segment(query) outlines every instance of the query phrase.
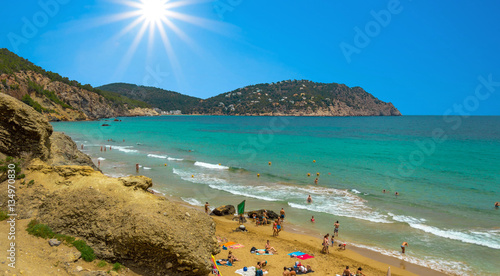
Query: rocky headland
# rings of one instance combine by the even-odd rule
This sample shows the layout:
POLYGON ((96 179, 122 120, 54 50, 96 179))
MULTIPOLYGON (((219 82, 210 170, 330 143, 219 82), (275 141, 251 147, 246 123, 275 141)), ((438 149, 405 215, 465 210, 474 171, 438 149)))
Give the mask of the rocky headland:
MULTIPOLYGON (((108 177, 101 173, 87 156, 79 151, 74 143, 68 136, 53 131, 46 118, 31 107, 10 96, 0 93, 0 114, 3 119, 0 123, 0 160, 4 160, 9 156, 14 158, 2 164, 14 163, 21 167, 21 171, 16 174, 23 177, 16 181, 16 219, 22 221, 35 219, 51 228, 57 233, 73 236, 84 241, 93 248, 97 258, 112 262, 119 262, 143 275, 207 275, 211 270, 210 255, 219 253, 220 249, 215 238, 215 222, 203 212, 174 203, 164 198, 151 194, 148 190, 153 184, 151 179, 143 176, 133 176, 118 178, 108 177)), ((0 210, 6 211, 9 198, 6 173, 2 171, 0 177, 0 210)))

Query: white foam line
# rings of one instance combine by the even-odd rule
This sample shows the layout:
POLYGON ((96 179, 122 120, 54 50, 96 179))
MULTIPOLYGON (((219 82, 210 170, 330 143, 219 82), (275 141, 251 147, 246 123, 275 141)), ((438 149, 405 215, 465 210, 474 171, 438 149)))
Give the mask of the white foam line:
POLYGON ((404 256, 398 251, 384 249, 377 247, 360 244, 352 243, 352 242, 348 244, 350 244, 355 247, 367 249, 371 251, 377 252, 384 255, 392 257, 412 263, 417 265, 430 268, 437 271, 443 272, 447 274, 460 275, 471 275, 472 269, 464 263, 456 261, 449 261, 447 260, 429 257, 422 259, 412 256, 408 256, 411 252, 407 252, 404 256))
POLYGON ((166 159, 167 157, 168 156, 160 155, 153 154, 149 154, 146 156, 153 158, 166 159))
POLYGON ((420 219, 408 216, 399 215, 395 215, 391 213, 387 213, 395 220, 400 222, 407 223, 410 227, 441 237, 449 239, 461 241, 467 243, 483 246, 495 249, 500 249, 500 236, 493 231, 478 231, 464 230, 462 231, 446 229, 442 229, 424 224, 427 221, 424 219, 420 219))
POLYGON ((230 168, 226 166, 222 166, 217 164, 213 164, 197 161, 193 164, 196 166, 198 166, 210 169, 221 169, 225 170, 230 168))

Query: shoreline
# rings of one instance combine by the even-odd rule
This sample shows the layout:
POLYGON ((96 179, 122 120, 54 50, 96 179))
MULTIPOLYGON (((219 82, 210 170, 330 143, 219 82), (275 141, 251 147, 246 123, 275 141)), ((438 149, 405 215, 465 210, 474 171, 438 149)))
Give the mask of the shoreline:
MULTIPOLYGON (((379 268, 384 265, 391 268, 391 272, 396 275, 415 275, 438 276, 452 275, 447 273, 435 270, 431 268, 408 262, 395 257, 385 255, 376 251, 363 248, 348 244, 347 248, 344 252, 349 252, 348 256, 354 260, 359 261, 359 259, 364 260, 370 260, 367 262, 370 266, 374 266, 379 268)), ((313 238, 314 244, 321 244, 322 238, 320 234, 297 225, 284 222, 285 229, 282 233, 288 233, 292 235, 302 237, 300 240, 305 240, 313 238)), ((182 205, 203 211, 203 207, 189 204, 181 199, 171 196, 158 193, 159 196, 165 196, 167 199, 182 205)), ((213 218, 217 226, 220 224, 232 224, 236 229, 237 223, 229 219, 229 216, 209 216, 213 218)), ((263 233, 262 241, 271 238, 271 227, 256 227, 250 222, 246 224, 251 226, 246 228, 253 231, 257 229, 266 229, 269 235, 263 233)), ((327 256, 318 252, 321 250, 320 246, 316 246, 319 256, 327 256)), ((337 251, 332 248, 331 251, 337 251)))

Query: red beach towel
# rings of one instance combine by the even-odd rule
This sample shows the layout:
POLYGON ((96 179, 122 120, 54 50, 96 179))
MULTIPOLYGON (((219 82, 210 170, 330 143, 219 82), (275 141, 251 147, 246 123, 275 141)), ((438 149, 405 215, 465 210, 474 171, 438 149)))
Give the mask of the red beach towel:
POLYGON ((297 256, 298 259, 304 260, 308 259, 313 258, 315 257, 308 254, 304 254, 304 255, 297 256))

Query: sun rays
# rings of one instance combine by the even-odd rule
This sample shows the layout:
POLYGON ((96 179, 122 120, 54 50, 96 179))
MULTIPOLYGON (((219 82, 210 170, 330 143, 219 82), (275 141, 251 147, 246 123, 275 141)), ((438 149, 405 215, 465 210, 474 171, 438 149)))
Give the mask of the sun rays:
POLYGON ((124 0, 112 2, 125 6, 126 10, 122 13, 111 15, 106 18, 107 23, 112 23, 122 21, 129 21, 113 38, 117 40, 129 33, 136 32, 134 37, 130 44, 126 53, 123 57, 115 75, 120 75, 126 70, 137 51, 142 41, 147 40, 147 57, 152 56, 155 42, 158 38, 163 46, 162 53, 158 52, 154 52, 155 56, 166 54, 172 68, 174 75, 179 80, 181 69, 172 44, 172 40, 174 36, 182 41, 190 48, 197 52, 199 49, 194 42, 176 23, 181 22, 185 22, 212 31, 216 31, 221 24, 215 21, 186 14, 175 10, 182 7, 204 3, 208 0, 124 0))

